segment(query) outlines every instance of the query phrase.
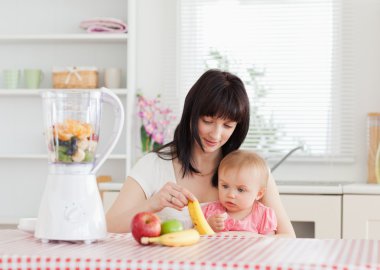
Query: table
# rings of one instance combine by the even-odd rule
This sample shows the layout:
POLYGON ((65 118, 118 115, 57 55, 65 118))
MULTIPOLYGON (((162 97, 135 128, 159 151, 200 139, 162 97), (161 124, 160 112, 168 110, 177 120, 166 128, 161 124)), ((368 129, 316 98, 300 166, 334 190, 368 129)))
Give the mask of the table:
POLYGON ((56 270, 76 270, 147 269, 252 269, 279 270, 288 269, 292 270, 301 269, 334 269, 338 270, 365 269, 380 269, 380 240, 343 240, 333 239, 329 240, 307 239, 266 238, 244 235, 226 235, 202 236, 200 242, 192 246, 184 247, 142 246, 135 242, 130 234, 108 234, 107 238, 96 243, 87 245, 82 243, 59 242, 43 244, 31 234, 17 230, 0 230, 0 270, 8 270, 12 269, 19 270, 45 269, 56 270))

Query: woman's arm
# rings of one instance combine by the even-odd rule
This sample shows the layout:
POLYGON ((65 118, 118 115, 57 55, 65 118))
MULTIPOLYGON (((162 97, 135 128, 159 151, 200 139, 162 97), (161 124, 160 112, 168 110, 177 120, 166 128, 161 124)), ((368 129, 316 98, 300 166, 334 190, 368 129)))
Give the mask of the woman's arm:
POLYGON ((167 182, 161 189, 148 199, 145 194, 139 183, 131 177, 128 177, 123 186, 116 200, 112 206, 108 211, 106 215, 107 229, 110 232, 122 233, 131 231, 131 222, 135 214, 145 211, 150 212, 158 212, 167 207, 171 207, 175 209, 180 210, 188 204, 188 200, 194 200, 195 198, 193 194, 186 189, 172 182, 167 182))
POLYGON ((120 233, 128 232, 131 230, 130 226, 132 219, 136 213, 146 211, 152 211, 147 200, 144 192, 140 185, 132 178, 128 177, 123 186, 117 198, 111 207, 107 212, 106 217, 107 225, 107 229, 109 232, 120 233))
POLYGON ((276 236, 291 237, 296 237, 295 233, 289 218, 285 209, 281 201, 277 186, 272 175, 270 174, 267 185, 267 189, 264 196, 261 201, 265 205, 271 208, 275 211, 277 219, 278 227, 277 226, 276 236))

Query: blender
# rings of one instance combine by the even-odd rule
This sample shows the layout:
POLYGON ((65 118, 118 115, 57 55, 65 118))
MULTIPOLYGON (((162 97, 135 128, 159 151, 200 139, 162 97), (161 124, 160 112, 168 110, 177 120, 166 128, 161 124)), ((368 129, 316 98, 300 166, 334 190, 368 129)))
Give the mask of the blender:
POLYGON ((53 240, 76 241, 82 241, 89 243, 105 238, 107 232, 104 211, 96 180, 95 174, 114 148, 121 134, 124 121, 124 113, 123 106, 118 97, 111 91, 105 88, 97 90, 52 90, 42 92, 45 129, 45 137, 48 149, 48 174, 45 189, 41 201, 34 236, 45 243, 53 240), (99 134, 103 103, 110 105, 113 110, 114 122, 112 133, 102 148, 103 152, 96 151, 100 138, 99 134))

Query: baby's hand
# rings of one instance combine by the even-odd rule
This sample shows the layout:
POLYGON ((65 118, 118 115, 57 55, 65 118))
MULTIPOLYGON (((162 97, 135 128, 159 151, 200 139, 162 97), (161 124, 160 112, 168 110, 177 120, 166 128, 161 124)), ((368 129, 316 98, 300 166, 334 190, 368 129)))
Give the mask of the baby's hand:
POLYGON ((210 216, 207 220, 212 229, 217 232, 222 231, 223 231, 225 227, 224 222, 227 218, 228 216, 226 212, 222 214, 216 214, 212 216, 210 216))

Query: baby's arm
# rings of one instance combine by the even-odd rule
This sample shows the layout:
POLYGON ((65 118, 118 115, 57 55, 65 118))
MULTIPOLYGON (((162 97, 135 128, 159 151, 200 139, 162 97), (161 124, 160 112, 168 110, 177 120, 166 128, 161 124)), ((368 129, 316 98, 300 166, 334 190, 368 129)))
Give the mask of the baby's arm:
POLYGON ((259 224, 258 230, 259 234, 267 236, 275 235, 277 230, 277 219, 274 210, 268 207, 263 206, 264 208, 262 214, 261 221, 259 224))

